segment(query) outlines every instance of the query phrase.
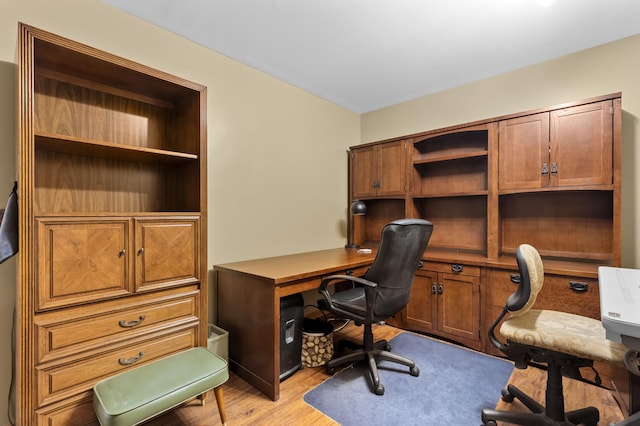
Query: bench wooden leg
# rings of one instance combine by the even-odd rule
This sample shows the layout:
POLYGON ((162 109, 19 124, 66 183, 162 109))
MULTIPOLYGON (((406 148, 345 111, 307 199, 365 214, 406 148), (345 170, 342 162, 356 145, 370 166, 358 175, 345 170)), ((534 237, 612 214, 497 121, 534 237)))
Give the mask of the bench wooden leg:
POLYGON ((217 386, 219 387, 214 388, 214 391, 218 408, 220 417, 222 424, 226 426, 226 416, 224 402, 223 391, 222 386, 217 386))

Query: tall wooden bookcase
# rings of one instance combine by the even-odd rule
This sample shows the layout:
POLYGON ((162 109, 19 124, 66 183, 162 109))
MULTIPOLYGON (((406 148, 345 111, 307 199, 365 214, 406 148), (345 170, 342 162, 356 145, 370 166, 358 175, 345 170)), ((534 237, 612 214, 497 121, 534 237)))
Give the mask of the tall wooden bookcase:
POLYGON ((16 415, 18 425, 95 424, 92 403, 92 386, 97 380, 187 348, 206 344, 207 333, 206 88, 202 86, 30 26, 19 24, 18 97, 19 242, 16 332, 16 415))

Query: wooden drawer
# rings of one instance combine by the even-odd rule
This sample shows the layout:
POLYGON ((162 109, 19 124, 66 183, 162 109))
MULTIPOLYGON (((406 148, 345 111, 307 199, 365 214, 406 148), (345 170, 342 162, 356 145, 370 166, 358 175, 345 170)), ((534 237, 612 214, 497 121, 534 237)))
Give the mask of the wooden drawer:
POLYGON ((417 273, 420 273, 422 271, 430 271, 449 274, 461 275, 479 277, 480 275, 480 266, 467 265, 463 263, 458 263, 424 262, 423 266, 418 269, 417 273))
POLYGON ((599 282, 595 279, 591 279, 580 277, 573 277, 557 275, 549 275, 545 274, 545 281, 544 286, 538 297, 534 309, 547 309, 561 311, 584 316, 596 319, 600 319, 599 282), (574 287, 580 288, 579 291, 572 289, 574 287))
POLYGON ((76 397, 68 399, 61 403, 50 406, 45 409, 37 410, 36 413, 37 418, 36 425, 39 426, 99 426, 93 406, 93 392, 85 392, 78 398, 76 397))
POLYGON ((38 406, 49 404, 91 389, 96 382, 102 379, 150 362, 156 359, 187 349, 196 345, 198 324, 194 323, 165 334, 157 333, 147 339, 139 339, 132 341, 128 341, 123 345, 110 348, 106 351, 86 358, 82 358, 64 363, 53 363, 36 367, 37 373, 37 402, 38 406))
POLYGON ((62 357, 97 348, 108 344, 112 345, 120 341, 189 322, 197 321, 199 290, 195 287, 187 291, 176 291, 123 299, 38 315, 35 319, 35 327, 37 346, 37 363, 48 362, 62 357))
MULTIPOLYGON (((597 279, 549 274, 545 274, 544 286, 539 294, 533 309, 548 309, 572 313, 598 319, 600 318, 599 297, 599 288, 597 279)), ((496 307, 503 307, 508 297, 515 291, 516 287, 510 276, 519 276, 518 271, 497 270, 493 269, 491 273, 491 285, 492 305, 496 307)))

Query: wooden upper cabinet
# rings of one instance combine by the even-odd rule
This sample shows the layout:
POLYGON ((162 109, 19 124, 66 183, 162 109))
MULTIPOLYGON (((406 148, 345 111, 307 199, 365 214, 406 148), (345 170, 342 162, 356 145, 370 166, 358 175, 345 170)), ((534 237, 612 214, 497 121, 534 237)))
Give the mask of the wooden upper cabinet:
POLYGON ((136 291, 157 289, 181 284, 195 283, 199 281, 199 248, 198 244, 199 224, 197 217, 173 218, 136 219, 136 242, 135 246, 136 266, 136 291))
POLYGON ((613 111, 612 100, 553 111, 549 114, 551 118, 550 163, 550 185, 557 186, 584 185, 611 185, 613 164, 612 149, 612 133, 613 111))
POLYGON ((543 171, 544 164, 548 167, 549 157, 549 113, 538 114, 501 121, 499 125, 499 190, 522 189, 531 189, 540 188, 547 185, 548 177, 543 171))
POLYGON ((129 221, 125 219, 113 219, 105 218, 95 219, 49 218, 36 220, 38 232, 37 250, 39 262, 37 264, 37 310, 41 310, 89 302, 130 293, 129 275, 129 221))
POLYGON ((499 125, 499 190, 504 191, 570 187, 611 186, 613 165, 612 147, 613 127, 613 106, 611 100, 607 100, 501 121, 499 125))
POLYGON ((403 196, 405 192, 406 172, 406 141, 395 141, 352 149, 351 155, 352 191, 352 199, 359 199, 394 196, 403 196))

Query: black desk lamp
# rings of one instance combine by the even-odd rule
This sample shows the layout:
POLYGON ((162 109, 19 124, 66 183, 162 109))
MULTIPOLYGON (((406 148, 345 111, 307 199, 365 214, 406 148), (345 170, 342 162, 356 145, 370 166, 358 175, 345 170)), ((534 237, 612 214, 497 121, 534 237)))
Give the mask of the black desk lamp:
POLYGON ((364 202, 359 200, 354 200, 350 207, 350 212, 348 224, 348 235, 349 241, 347 245, 344 246, 347 248, 359 248, 359 245, 354 243, 354 216, 358 215, 362 215, 366 214, 367 210, 366 206, 364 202))

